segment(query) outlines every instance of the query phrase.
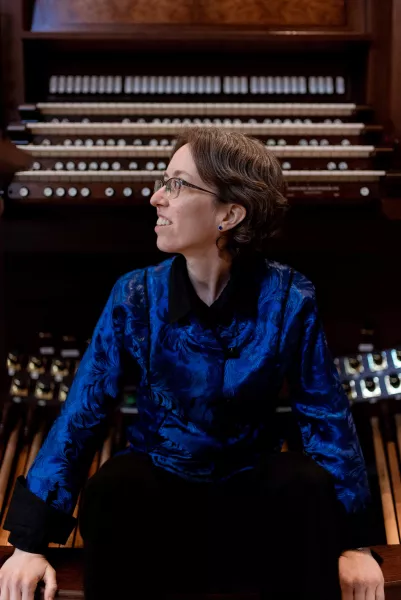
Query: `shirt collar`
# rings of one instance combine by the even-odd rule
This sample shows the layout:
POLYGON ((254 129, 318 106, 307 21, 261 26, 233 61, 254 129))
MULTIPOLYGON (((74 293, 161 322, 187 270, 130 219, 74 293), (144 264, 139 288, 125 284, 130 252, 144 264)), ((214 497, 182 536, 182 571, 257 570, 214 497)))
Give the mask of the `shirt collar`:
POLYGON ((234 309, 241 311, 249 311, 254 307, 258 294, 255 288, 259 278, 255 277, 256 271, 265 262, 261 257, 243 258, 236 258, 233 262, 230 280, 217 300, 209 307, 198 297, 189 278, 184 256, 179 255, 174 258, 172 263, 169 282, 169 319, 170 323, 176 322, 192 313, 204 320, 212 321, 216 324, 230 318, 234 309))

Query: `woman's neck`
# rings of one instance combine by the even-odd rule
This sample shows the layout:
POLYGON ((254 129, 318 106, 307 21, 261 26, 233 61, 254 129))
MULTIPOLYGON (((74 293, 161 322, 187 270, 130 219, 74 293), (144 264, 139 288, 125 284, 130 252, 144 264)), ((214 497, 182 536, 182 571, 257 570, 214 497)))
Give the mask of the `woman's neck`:
POLYGON ((232 263, 232 257, 227 253, 220 252, 211 256, 204 255, 200 257, 185 257, 189 278, 197 294, 204 303, 210 306, 220 295, 229 281, 232 263))

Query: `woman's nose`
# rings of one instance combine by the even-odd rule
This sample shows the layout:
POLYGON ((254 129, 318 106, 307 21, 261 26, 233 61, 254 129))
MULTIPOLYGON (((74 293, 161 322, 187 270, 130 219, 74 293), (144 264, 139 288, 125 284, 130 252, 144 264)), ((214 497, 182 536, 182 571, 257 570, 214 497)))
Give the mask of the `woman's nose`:
POLYGON ((157 191, 151 196, 150 200, 150 204, 155 207, 159 205, 164 205, 164 206, 168 203, 164 193, 165 190, 164 187, 157 191))

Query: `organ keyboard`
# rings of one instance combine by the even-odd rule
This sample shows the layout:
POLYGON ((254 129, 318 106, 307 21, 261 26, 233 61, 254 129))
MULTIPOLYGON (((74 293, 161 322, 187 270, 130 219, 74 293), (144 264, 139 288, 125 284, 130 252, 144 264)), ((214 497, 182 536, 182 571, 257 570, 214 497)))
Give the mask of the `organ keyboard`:
MULTIPOLYGON (((183 127, 218 126, 229 131, 239 131, 259 138, 281 161, 288 187, 289 201, 346 200, 370 201, 379 199, 386 175, 386 166, 392 152, 392 146, 380 145, 382 127, 354 119, 370 118, 371 110, 366 106, 353 103, 271 102, 226 102, 225 97, 232 88, 227 84, 220 87, 218 102, 44 102, 19 106, 21 122, 9 126, 8 133, 17 145, 33 158, 31 170, 19 173, 9 188, 8 195, 16 202, 61 202, 65 201, 106 203, 108 198, 114 206, 120 203, 141 204, 151 195, 154 180, 166 169, 176 136, 183 127)), ((68 89, 76 95, 87 88, 83 83, 84 78, 76 79, 51 79, 49 88, 62 96, 66 81, 70 82, 68 89)), ((157 78, 138 75, 136 88, 125 85, 124 90, 153 89, 149 82, 157 78)), ((255 88, 256 77, 249 81, 245 78, 231 78, 242 82, 244 95, 255 88)), ((206 98, 211 87, 203 83, 196 86, 196 94, 206 98)), ((195 88, 185 84, 186 78, 180 77, 180 89, 192 93, 195 88)), ((159 77, 160 89, 168 90, 168 77, 159 77)), ((215 81, 220 78, 188 78, 188 81, 215 81)), ((96 93, 108 93, 101 85, 96 93)), ((100 82, 99 78, 89 78, 84 81, 100 82)), ((109 82, 118 80, 105 78, 109 82)))

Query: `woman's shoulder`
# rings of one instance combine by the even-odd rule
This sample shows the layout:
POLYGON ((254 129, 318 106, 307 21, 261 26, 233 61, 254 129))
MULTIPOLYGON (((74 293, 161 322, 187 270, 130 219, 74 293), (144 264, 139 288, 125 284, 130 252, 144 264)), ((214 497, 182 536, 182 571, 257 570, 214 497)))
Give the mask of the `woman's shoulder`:
POLYGON ((124 303, 133 304, 140 303, 147 291, 147 287, 157 280, 168 278, 171 269, 171 265, 175 257, 173 257, 154 265, 136 269, 126 273, 119 277, 114 286, 113 290, 115 304, 124 303))
POLYGON ((264 283, 268 288, 279 289, 284 293, 288 293, 294 300, 296 298, 300 301, 307 299, 314 301, 316 296, 315 287, 309 278, 289 265, 272 260, 266 259, 266 276, 264 279, 264 283))

